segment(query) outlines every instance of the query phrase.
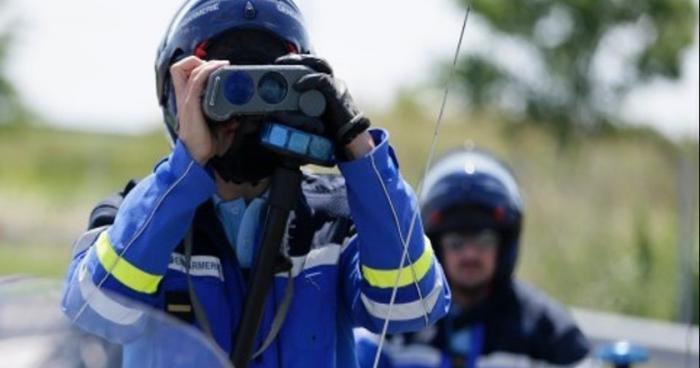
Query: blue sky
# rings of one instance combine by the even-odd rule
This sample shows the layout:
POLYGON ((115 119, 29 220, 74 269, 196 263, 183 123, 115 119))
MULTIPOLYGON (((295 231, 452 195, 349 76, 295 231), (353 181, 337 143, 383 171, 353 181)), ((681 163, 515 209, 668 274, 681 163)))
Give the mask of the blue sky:
MULTIPOLYGON (((4 16, 19 19, 21 25, 16 44, 10 55, 9 76, 26 102, 48 120, 67 127, 91 130, 123 132, 140 132, 157 127, 160 117, 154 90, 153 63, 157 46, 170 18, 181 2, 172 0, 132 0, 110 1, 78 0, 52 1, 30 0, 9 0, 11 11, 4 16)), ((330 60, 339 76, 345 80, 361 105, 368 109, 387 107, 401 87, 414 86, 430 80, 436 62, 448 59, 456 43, 463 12, 450 0, 381 0, 298 0, 308 21, 317 52, 330 60)), ((676 83, 660 81, 638 91, 620 107, 623 115, 636 122, 649 122, 671 136, 698 136, 698 50, 696 46, 686 54, 684 79, 676 83)), ((478 20, 468 26, 464 49, 469 50, 488 40, 478 20)), ((428 90, 427 94, 439 94, 439 90, 428 90)))

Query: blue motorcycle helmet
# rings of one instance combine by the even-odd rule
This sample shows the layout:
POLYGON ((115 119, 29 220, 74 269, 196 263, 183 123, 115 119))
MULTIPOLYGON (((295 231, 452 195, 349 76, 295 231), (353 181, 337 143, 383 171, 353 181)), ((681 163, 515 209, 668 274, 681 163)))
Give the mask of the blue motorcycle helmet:
MULTIPOLYGON (((271 64, 279 57, 289 53, 309 54, 313 51, 301 12, 293 0, 186 0, 172 20, 158 49, 155 66, 157 95, 170 141, 173 146, 177 139, 178 122, 175 94, 170 75, 170 67, 179 60, 194 55, 206 60, 221 59, 240 65, 271 64)), ((214 158, 210 163, 224 180, 239 182, 255 182, 269 175, 276 164, 276 156, 260 148, 254 132, 247 137, 237 137, 227 156, 214 158)))
POLYGON ((489 153, 481 150, 470 149, 450 151, 435 163, 426 177, 421 202, 421 212, 426 234, 436 246, 435 252, 441 257, 440 247, 438 241, 441 234, 452 231, 479 231, 487 228, 495 230, 500 236, 498 255, 498 263, 494 281, 508 281, 512 276, 517 259, 523 215, 523 206, 517 182, 509 167, 489 153))

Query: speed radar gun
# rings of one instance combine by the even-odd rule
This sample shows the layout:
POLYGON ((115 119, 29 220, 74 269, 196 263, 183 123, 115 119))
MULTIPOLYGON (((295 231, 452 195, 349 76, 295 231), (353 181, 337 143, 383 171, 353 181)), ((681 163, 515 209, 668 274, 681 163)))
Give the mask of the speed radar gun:
MULTIPOLYGON (((205 115, 214 122, 228 121, 235 116, 259 116, 280 112, 288 112, 297 113, 310 118, 318 118, 323 114, 326 104, 324 96, 317 90, 298 92, 292 87, 300 78, 315 72, 308 67, 295 65, 254 65, 252 66, 230 66, 219 69, 210 76, 202 103, 205 115)), ((333 166, 333 146, 329 139, 285 125, 281 122, 263 122, 261 141, 264 146, 284 156, 290 156, 303 162, 325 166, 333 166)))
POLYGON ((333 144, 325 137, 309 133, 310 129, 304 130, 304 124, 291 126, 281 121, 265 121, 266 117, 282 112, 290 113, 318 120, 325 110, 326 101, 323 95, 315 90, 299 93, 291 87, 302 77, 315 71, 304 66, 256 65, 252 66, 229 66, 219 69, 210 76, 202 101, 203 113, 214 123, 228 121, 237 116, 252 116, 263 117, 260 138, 262 145, 278 154, 282 162, 273 172, 269 200, 269 209, 265 222, 261 246, 250 281, 249 294, 244 306, 244 312, 237 334, 237 342, 233 352, 233 361, 236 368, 247 367, 253 355, 254 342, 260 325, 264 304, 276 272, 280 271, 279 262, 280 248, 291 211, 295 208, 300 194, 302 177, 300 166, 307 164, 334 166, 333 144))

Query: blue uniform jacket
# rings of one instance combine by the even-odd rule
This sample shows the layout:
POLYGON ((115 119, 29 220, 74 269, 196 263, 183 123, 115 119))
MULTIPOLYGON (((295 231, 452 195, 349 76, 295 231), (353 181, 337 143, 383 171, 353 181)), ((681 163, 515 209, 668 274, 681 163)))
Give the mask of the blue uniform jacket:
MULTIPOLYGON (((306 175, 303 185, 303 194, 288 226, 285 241, 292 265, 291 280, 286 272, 277 274, 263 314, 262 326, 257 339, 258 347, 267 334, 277 307, 282 301, 287 283, 294 282, 295 291, 288 314, 276 341, 250 366, 257 367, 356 367, 352 328, 360 326, 378 333, 388 317, 390 333, 417 331, 448 313, 450 302, 449 288, 418 218, 410 239, 406 239, 417 203, 410 186, 403 180, 386 132, 374 129, 371 133, 377 147, 365 157, 338 164, 343 177, 306 175), (399 266, 405 242, 409 249, 407 262, 399 266), (394 306, 389 306, 393 287, 399 281, 394 306)), ((127 365, 132 356, 140 356, 137 365, 146 366, 149 347, 130 342, 145 329, 137 310, 111 295, 117 295, 167 312, 199 327, 199 321, 192 315, 185 274, 186 266, 182 242, 190 227, 193 234, 193 252, 189 267, 195 290, 208 318, 215 341, 226 353, 232 350, 247 291, 247 283, 212 205, 216 187, 211 173, 192 159, 184 145, 178 142, 169 157, 156 166, 155 172, 130 189, 121 203, 105 202, 93 211, 89 231, 78 240, 67 276, 63 302, 64 311, 79 327, 124 345, 124 354, 127 365)))

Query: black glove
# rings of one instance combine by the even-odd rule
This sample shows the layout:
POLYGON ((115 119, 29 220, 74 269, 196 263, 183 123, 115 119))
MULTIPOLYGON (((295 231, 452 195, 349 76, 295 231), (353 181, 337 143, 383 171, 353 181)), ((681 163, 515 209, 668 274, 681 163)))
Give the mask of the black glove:
POLYGON ((324 135, 342 147, 349 143, 360 134, 368 129, 370 125, 369 119, 363 116, 362 112, 358 109, 344 83, 334 78, 332 69, 325 59, 310 55, 290 54, 277 59, 275 63, 283 65, 304 65, 318 72, 301 78, 293 87, 301 93, 310 90, 318 90, 326 98, 326 108, 321 118, 324 124, 324 135))

